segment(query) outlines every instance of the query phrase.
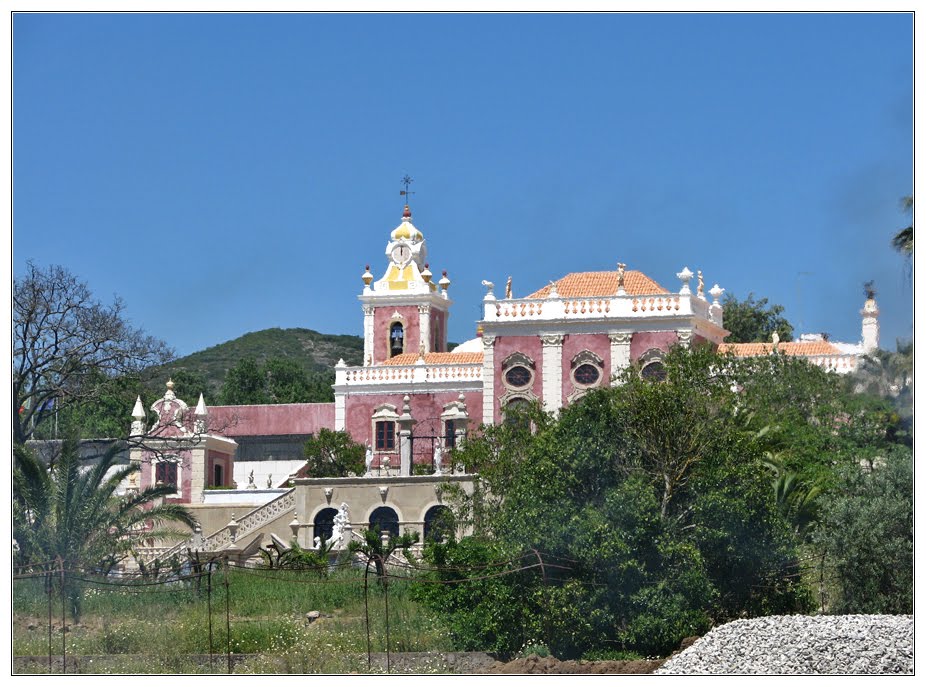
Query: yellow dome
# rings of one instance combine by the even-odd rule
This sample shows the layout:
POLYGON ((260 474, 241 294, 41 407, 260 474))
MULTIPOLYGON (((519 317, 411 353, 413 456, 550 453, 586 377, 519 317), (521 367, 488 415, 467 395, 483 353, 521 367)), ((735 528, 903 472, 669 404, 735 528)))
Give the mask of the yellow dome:
POLYGON ((392 241, 401 239, 418 241, 423 240, 423 236, 419 230, 411 223, 411 214, 409 206, 405 205, 402 222, 391 234, 392 241))

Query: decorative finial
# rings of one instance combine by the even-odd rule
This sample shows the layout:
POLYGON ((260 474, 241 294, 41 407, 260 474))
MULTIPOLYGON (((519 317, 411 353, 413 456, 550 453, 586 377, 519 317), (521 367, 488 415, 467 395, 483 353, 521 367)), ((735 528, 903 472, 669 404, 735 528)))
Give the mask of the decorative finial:
POLYGON ((139 420, 145 418, 145 412, 139 395, 136 400, 132 413, 132 418, 139 420))
POLYGON ((426 283, 430 283, 433 275, 429 269, 429 264, 425 262, 425 269, 421 274, 422 278, 426 283))
POLYGON ((362 279, 365 284, 368 288, 372 282, 374 277, 370 271, 370 266, 366 264, 365 268, 365 272, 362 276, 362 279))
POLYGON ((872 300, 875 298, 876 292, 874 288, 874 280, 870 280, 865 282, 863 287, 865 291, 867 301, 868 300, 872 300))
POLYGON ((512 278, 513 277, 509 276, 506 283, 506 299, 512 299, 512 278))
POLYGON ((690 290, 689 283, 694 274, 685 266, 682 271, 676 274, 677 278, 682 282, 682 287, 679 293, 682 295, 686 295, 690 294, 690 290))
POLYGON ((175 385, 171 378, 170 377, 168 381, 166 384, 166 388, 169 390, 173 390, 175 385))
MULTIPOLYGON (((404 196, 407 198, 415 192, 409 191, 409 186, 413 183, 413 179, 407 173, 400 182, 404 185, 404 190, 400 190, 400 196, 404 196)), ((403 218, 411 218, 411 213, 407 201, 403 213, 403 218)))

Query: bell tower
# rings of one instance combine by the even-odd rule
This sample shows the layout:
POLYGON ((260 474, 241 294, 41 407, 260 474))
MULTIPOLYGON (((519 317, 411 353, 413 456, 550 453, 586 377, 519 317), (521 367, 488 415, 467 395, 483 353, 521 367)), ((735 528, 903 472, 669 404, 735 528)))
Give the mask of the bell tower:
POLYGON ((364 288, 360 298, 364 314, 364 366, 378 365, 398 356, 413 354, 414 360, 401 359, 410 364, 422 354, 446 351, 447 324, 451 302, 447 293, 450 283, 445 271, 441 280, 435 283, 427 261, 427 247, 423 234, 413 225, 411 210, 406 203, 400 223, 391 233, 384 252, 388 262, 381 280, 375 281, 368 264, 363 275, 364 288))

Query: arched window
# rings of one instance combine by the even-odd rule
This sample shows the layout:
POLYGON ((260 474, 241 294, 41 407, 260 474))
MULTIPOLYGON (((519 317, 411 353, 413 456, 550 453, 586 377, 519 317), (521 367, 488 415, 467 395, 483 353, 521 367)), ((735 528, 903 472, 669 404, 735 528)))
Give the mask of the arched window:
POLYGON ((661 361, 654 361, 645 365, 641 370, 640 374, 643 379, 650 381, 663 381, 667 375, 665 367, 661 361))
POLYGON ((441 543, 451 536, 455 530, 455 520, 452 511, 447 506, 437 505, 428 509, 424 518, 424 538, 425 542, 432 541, 436 543, 441 543))
POLYGON ((509 400, 504 407, 504 423, 509 424, 527 426, 529 421, 525 414, 531 403, 527 399, 516 397, 509 400))
POLYGON ((313 523, 313 541, 315 537, 320 538, 322 543, 331 538, 333 531, 333 527, 334 519, 338 512, 337 509, 328 507, 321 510, 315 517, 313 523))
POLYGON ((401 322, 393 322, 390 328, 389 344, 390 350, 390 357, 402 354, 404 351, 404 327, 401 322))
POLYGON ((398 538, 399 534, 399 522, 397 513, 391 508, 387 506, 377 507, 371 514, 370 517, 369 527, 371 530, 379 528, 380 534, 387 533, 393 538, 398 538))

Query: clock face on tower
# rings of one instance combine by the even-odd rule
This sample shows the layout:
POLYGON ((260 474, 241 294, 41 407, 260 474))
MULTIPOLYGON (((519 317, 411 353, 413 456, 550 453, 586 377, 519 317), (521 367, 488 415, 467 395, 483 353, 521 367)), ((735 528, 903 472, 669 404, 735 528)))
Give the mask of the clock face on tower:
POLYGON ((405 244, 397 244, 392 250, 391 254, 394 261, 398 264, 405 264, 411 258, 411 250, 409 246, 405 244))

